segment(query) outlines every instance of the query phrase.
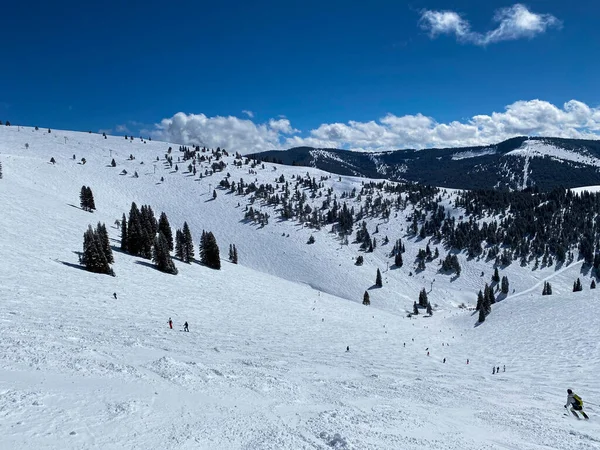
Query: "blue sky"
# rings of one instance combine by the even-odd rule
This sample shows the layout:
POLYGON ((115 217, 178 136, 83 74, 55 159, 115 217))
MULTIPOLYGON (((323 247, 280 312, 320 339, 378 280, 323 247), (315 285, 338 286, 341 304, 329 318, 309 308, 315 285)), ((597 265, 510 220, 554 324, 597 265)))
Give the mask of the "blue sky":
POLYGON ((350 2, 346 1, 228 2, 207 3, 199 1, 159 2, 152 0, 121 2, 9 2, 3 6, 0 27, 2 47, 0 78, 0 119, 19 124, 78 130, 110 130, 113 134, 142 133, 176 141, 245 147, 252 150, 305 144, 349 148, 378 149, 488 143, 516 134, 549 134, 590 138, 600 133, 600 92, 598 88, 600 33, 597 27, 600 5, 594 1, 535 0, 522 4, 492 0, 443 2, 431 0, 350 2))

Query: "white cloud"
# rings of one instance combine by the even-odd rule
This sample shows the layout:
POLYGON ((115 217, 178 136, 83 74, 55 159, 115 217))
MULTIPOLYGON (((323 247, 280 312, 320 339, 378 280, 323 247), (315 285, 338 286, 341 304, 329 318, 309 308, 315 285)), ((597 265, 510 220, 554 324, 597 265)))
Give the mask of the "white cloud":
POLYGON ((127 126, 128 125, 123 124, 119 124, 118 126, 117 124, 115 128, 117 132, 122 133, 129 133, 130 131, 127 126))
POLYGON ((469 22, 454 11, 439 11, 425 10, 421 12, 420 26, 429 32, 430 36, 434 38, 441 34, 454 34, 459 41, 482 46, 502 41, 524 38, 531 38, 538 34, 544 33, 548 28, 561 26, 561 22, 555 17, 550 14, 537 14, 530 11, 522 4, 515 5, 497 10, 494 15, 494 20, 497 24, 496 28, 483 33, 472 31, 469 22))
POLYGON ((249 110, 243 110, 242 113, 246 115, 250 118, 254 118, 254 112, 249 110))
POLYGON ((267 124, 257 124, 249 119, 242 119, 232 116, 224 117, 220 116, 208 117, 203 114, 187 114, 180 112, 169 118, 163 119, 160 123, 155 125, 155 130, 151 133, 153 138, 179 143, 190 144, 196 144, 213 148, 220 147, 245 154, 280 148, 282 142, 281 135, 286 134, 296 133, 287 119, 270 120, 267 124))
POLYGON ((190 114, 178 113, 156 125, 151 134, 153 138, 183 144, 199 144, 214 148, 218 146, 245 154, 255 152, 301 146, 324 148, 341 148, 353 150, 381 151, 408 148, 452 147, 494 144, 514 136, 529 135, 590 139, 600 139, 600 107, 591 107, 577 100, 572 100, 559 107, 542 100, 518 101, 505 107, 505 111, 473 116, 467 120, 439 123, 434 118, 421 114, 398 116, 390 113, 379 119, 364 122, 352 121, 345 123, 324 123, 306 134, 294 129, 288 119, 272 119, 264 124, 257 124, 250 120, 233 117, 208 117, 203 114, 190 114))

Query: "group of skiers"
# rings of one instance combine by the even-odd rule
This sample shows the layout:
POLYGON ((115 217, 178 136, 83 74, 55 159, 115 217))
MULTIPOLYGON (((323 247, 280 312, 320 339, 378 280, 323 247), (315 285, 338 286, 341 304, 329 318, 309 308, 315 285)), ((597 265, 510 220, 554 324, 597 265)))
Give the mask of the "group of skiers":
MULTIPOLYGON (((492 374, 500 373, 500 367, 498 366, 494 366, 493 369, 492 374)), ((503 372, 507 371, 506 370, 506 368, 504 364, 503 366, 503 372)))
MULTIPOLYGON (((187 320, 183 325, 183 331, 188 332, 189 332, 189 326, 187 320)), ((169 318, 168 323, 170 329, 173 329, 173 322, 171 318, 169 318)))

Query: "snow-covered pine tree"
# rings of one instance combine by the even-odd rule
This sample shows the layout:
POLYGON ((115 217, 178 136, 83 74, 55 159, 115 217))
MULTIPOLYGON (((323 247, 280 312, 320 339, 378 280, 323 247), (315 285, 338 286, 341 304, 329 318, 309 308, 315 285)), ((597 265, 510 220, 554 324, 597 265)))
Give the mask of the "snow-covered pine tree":
POLYGON ((370 304, 370 300, 369 293, 366 291, 365 291, 363 296, 363 300, 362 304, 366 306, 369 306, 370 304))
POLYGON ((377 269, 375 285, 378 287, 382 287, 382 278, 381 273, 379 268, 377 269))
POLYGON ((163 234, 167 242, 169 250, 172 251, 174 247, 172 231, 166 213, 162 212, 159 219, 158 226, 158 232, 163 234))
POLYGON ((154 242, 153 253, 153 261, 157 266, 160 271, 174 275, 178 273, 178 271, 171 257, 167 240, 161 230, 156 237, 154 242))

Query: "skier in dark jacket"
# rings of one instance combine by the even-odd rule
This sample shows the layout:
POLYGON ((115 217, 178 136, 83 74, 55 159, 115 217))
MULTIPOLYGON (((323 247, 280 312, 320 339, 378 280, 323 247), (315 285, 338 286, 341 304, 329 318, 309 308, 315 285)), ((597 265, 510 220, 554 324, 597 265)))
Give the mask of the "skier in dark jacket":
POLYGON ((188 322, 186 321, 184 324, 184 331, 189 332, 188 322))
POLYGON ((567 389, 568 396, 567 400, 567 404, 564 405, 565 408, 568 408, 571 404, 571 411, 574 416, 580 419, 579 415, 577 413, 578 410, 586 420, 590 418, 587 415, 583 410, 583 402, 581 398, 577 395, 570 389, 567 389))

